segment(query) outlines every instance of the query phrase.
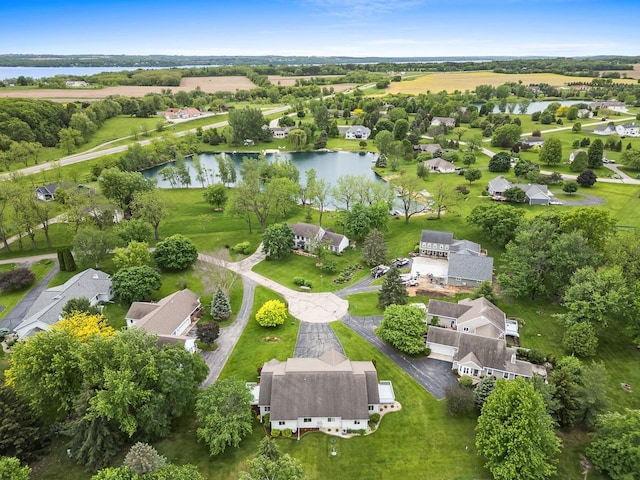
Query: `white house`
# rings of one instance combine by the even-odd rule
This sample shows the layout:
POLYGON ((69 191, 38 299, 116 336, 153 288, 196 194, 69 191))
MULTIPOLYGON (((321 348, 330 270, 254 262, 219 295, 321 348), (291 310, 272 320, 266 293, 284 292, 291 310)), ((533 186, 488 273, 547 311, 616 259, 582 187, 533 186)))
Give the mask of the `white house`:
POLYGON ((591 118, 592 114, 591 110, 587 109, 579 109, 578 112, 578 118, 584 119, 587 118, 591 118))
POLYGON ((185 108, 168 108, 164 111, 163 115, 167 120, 174 119, 181 119, 196 118, 201 116, 201 112, 196 108, 190 107, 185 108))
POLYGON ((133 327, 143 329, 148 333, 158 335, 159 343, 182 343, 188 351, 192 353, 196 352, 195 337, 185 336, 190 328, 199 318, 201 311, 201 306, 199 297, 188 289, 184 289, 165 297, 156 303, 144 302, 133 302, 125 316, 127 327, 133 327))
POLYGON ((253 394, 253 404, 259 407, 261 419, 269 413, 270 428, 280 430, 290 429, 293 433, 303 429, 336 428, 345 432, 349 429, 358 430, 367 428, 370 413, 378 413, 382 405, 395 404, 395 395, 391 381, 379 382, 376 369, 371 361, 352 361, 337 351, 330 350, 318 358, 289 358, 285 363, 274 359, 264 364, 261 371, 259 384, 251 383, 247 384, 253 394))
POLYGON ((269 127, 270 130, 274 139, 282 139, 286 138, 291 130, 295 128, 296 127, 287 126, 283 127, 277 126, 273 126, 275 127, 269 127))
POLYGON ((47 330, 61 319, 63 308, 69 300, 83 297, 87 298, 92 306, 111 300, 114 296, 109 275, 101 271, 93 269, 88 269, 74 276, 61 285, 49 288, 42 292, 38 298, 33 302, 24 319, 15 329, 19 338, 29 337, 39 331, 47 330))
POLYGON ((525 149, 536 147, 542 147, 544 143, 544 138, 540 137, 529 137, 527 138, 522 140, 521 143, 522 147, 525 149))
POLYGON ((55 199, 55 192, 58 187, 58 183, 51 184, 40 186, 35 189, 35 193, 38 200, 43 201, 51 201, 55 199))
POLYGON ((617 111, 622 111, 620 112, 626 111, 626 104, 623 102, 607 100, 608 101, 598 101, 590 103, 589 107, 593 110, 605 109, 617 111))
POLYGON ((353 125, 346 131, 345 135, 345 139, 367 140, 371 134, 371 130, 367 127, 360 125, 353 125))
POLYGON ((610 135, 617 134, 617 130, 615 125, 611 123, 607 125, 600 125, 595 127, 593 131, 593 134, 606 136, 610 135))
POLYGON ((639 128, 637 123, 633 122, 633 123, 624 124, 620 125, 616 125, 616 132, 619 136, 624 137, 639 137, 639 128))
POLYGON ((335 253, 341 253, 349 246, 349 240, 345 235, 339 234, 329 229, 326 230, 319 226, 301 222, 293 224, 288 224, 294 234, 296 248, 301 248, 307 250, 313 246, 314 242, 327 243, 329 250, 335 253))
POLYGON ((432 126, 439 126, 443 125, 447 127, 451 128, 455 127, 456 123, 456 122, 455 118, 449 117, 433 117, 430 124, 432 126))
POLYGON ((430 171, 441 173, 456 173, 455 165, 450 162, 445 160, 437 157, 432 159, 424 161, 424 165, 427 166, 430 171))

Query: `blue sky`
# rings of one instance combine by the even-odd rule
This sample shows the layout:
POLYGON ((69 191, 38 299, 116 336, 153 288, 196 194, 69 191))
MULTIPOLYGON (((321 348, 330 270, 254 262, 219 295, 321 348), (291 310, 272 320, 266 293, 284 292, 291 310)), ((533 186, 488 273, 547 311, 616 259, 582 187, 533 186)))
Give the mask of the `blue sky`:
POLYGON ((640 2, 636 0, 332 0, 236 0, 180 1, 150 0, 106 1, 17 0, 1 2, 0 53, 67 54, 91 54, 253 55, 388 56, 465 56, 506 55, 523 56, 640 55, 640 2))

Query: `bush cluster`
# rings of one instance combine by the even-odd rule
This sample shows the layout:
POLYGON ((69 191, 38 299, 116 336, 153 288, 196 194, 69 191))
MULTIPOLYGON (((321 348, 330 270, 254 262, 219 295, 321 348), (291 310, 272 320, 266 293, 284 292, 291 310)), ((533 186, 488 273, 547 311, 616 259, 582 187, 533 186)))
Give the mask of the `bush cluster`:
POLYGON ((235 245, 231 248, 232 252, 247 255, 251 253, 251 249, 250 242, 246 241, 242 242, 235 245))
POLYGON ((293 282, 295 285, 299 286, 303 286, 311 288, 312 286, 312 282, 301 277, 294 277, 293 282))

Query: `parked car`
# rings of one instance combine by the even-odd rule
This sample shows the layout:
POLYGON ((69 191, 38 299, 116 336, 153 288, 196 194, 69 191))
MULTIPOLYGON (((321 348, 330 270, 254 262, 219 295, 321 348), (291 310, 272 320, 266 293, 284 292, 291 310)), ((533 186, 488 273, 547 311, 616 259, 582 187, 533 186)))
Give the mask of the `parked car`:
POLYGON ((414 278, 412 279, 411 279, 406 282, 405 283, 406 286, 418 286, 419 284, 419 280, 418 278, 414 278))
POLYGON ((390 269, 390 267, 385 265, 380 265, 371 269, 371 275, 375 278, 377 278, 386 274, 390 269))
POLYGON ((406 266, 411 261, 407 258, 397 258, 391 261, 391 266, 400 267, 406 266))

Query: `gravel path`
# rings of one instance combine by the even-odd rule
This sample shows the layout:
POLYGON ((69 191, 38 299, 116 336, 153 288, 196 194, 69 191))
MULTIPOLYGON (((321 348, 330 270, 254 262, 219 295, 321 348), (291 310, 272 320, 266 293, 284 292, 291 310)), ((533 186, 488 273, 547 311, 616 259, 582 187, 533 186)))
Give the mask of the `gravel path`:
MULTIPOLYGON (((558 200, 565 206, 596 206, 605 204, 606 200, 600 197, 594 195, 582 193, 575 193, 571 195, 577 199, 573 200, 569 200, 565 198, 558 200)), ((557 190, 559 191, 551 191, 555 194, 562 193, 564 192, 557 190)))

